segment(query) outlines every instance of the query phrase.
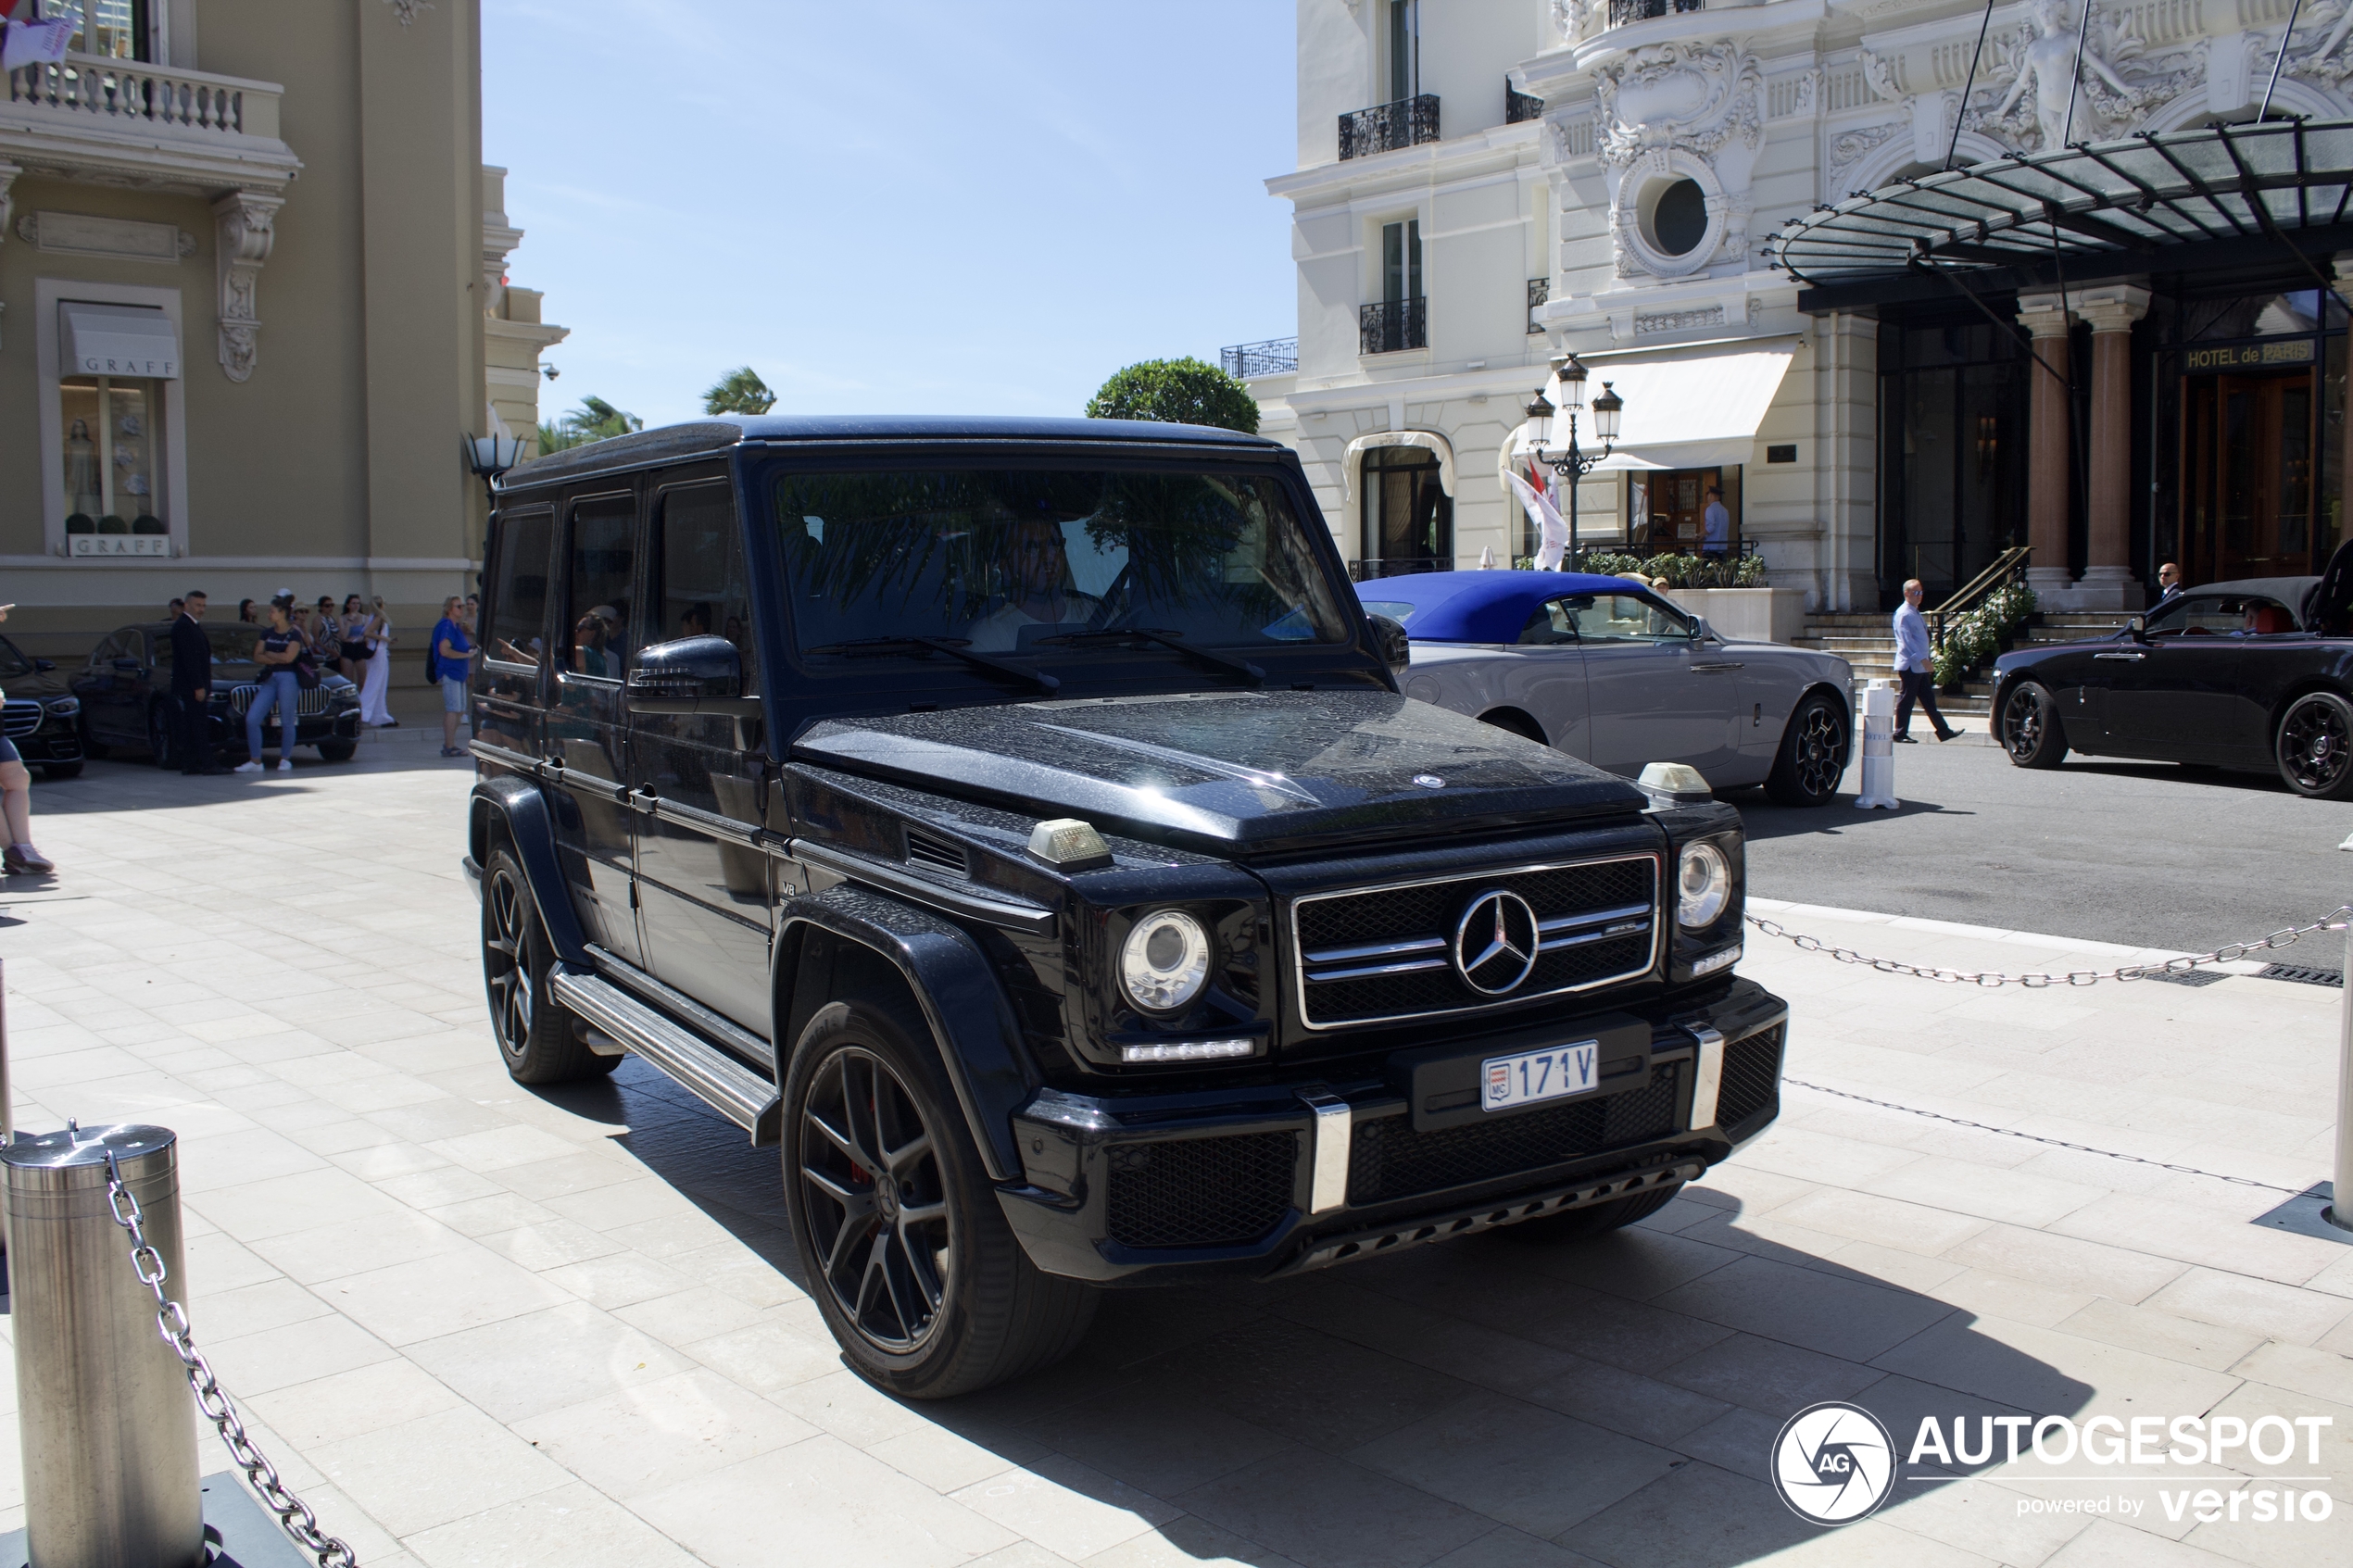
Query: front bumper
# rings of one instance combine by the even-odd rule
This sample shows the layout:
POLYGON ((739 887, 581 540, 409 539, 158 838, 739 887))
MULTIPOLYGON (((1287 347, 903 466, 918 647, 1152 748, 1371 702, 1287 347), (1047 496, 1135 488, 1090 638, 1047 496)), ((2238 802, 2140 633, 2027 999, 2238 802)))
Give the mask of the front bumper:
POLYGON ((1103 1285, 1156 1285, 1290 1273, 1683 1183, 1761 1132, 1777 1116, 1787 1007, 1754 983, 1737 979, 1705 1004, 1669 1003, 1485 1035, 1468 1035, 1426 1050, 1399 1053, 1348 1078, 1310 1077, 1190 1094, 1090 1097, 1042 1090, 1014 1117, 1026 1181, 999 1189, 1001 1206, 1032 1261, 1043 1271, 1103 1285), (1591 1030, 1608 1039, 1600 1093, 1490 1117, 1464 1105, 1461 1094, 1431 1096, 1433 1064, 1566 1043, 1591 1030))
POLYGON ((82 760, 84 754, 78 731, 72 720, 51 717, 29 734, 8 736, 26 763, 63 763, 82 760))

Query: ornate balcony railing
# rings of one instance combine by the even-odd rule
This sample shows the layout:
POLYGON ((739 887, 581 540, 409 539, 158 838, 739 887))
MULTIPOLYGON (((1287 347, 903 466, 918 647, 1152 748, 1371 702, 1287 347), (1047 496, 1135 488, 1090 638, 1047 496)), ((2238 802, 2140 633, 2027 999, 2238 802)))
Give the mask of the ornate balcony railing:
POLYGON ((1298 365, 1298 339, 1294 337, 1228 346, 1221 349, 1221 365, 1226 373, 1239 379, 1297 371, 1298 365))
POLYGON ((1422 94, 1339 116, 1340 159, 1343 160, 1440 140, 1440 100, 1435 94, 1422 94))
POLYGON ((1542 98, 1521 92, 1513 86, 1507 79, 1505 82, 1505 124, 1515 124, 1541 119, 1544 109, 1544 102, 1542 98))
POLYGON ((1368 355, 1427 348, 1427 314, 1425 296, 1360 306, 1360 355, 1368 355))
POLYGON ((1705 9, 1705 0, 1610 0, 1607 18, 1609 26, 1615 27, 1636 21, 1677 14, 1697 12, 1705 9))
POLYGON ((6 107, 57 112, 88 119, 93 125, 154 134, 159 131, 176 140, 239 135, 273 139, 279 136, 279 107, 283 91, 279 85, 71 53, 59 64, 31 64, 6 74, 6 107))
POLYGON ((1541 322, 1540 312, 1549 300, 1549 277, 1528 279, 1526 285, 1527 322, 1526 331, 1529 335, 1537 335, 1544 331, 1541 322))

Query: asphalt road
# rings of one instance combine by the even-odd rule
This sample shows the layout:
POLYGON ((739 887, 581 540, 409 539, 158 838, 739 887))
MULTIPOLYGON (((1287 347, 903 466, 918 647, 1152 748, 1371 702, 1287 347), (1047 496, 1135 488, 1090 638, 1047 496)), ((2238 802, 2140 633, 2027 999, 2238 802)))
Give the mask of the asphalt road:
MULTIPOLYGON (((2033 932, 2197 951, 2314 920, 2353 898, 2353 854, 2336 847, 2353 830, 2353 804, 2297 798, 2275 776, 2192 771, 2175 765, 2072 759, 2055 772, 2019 770, 1981 733, 1950 741, 1896 747, 1896 811, 1854 809, 1860 766, 1849 768, 1840 800, 1818 810, 1776 808, 1753 790, 1730 796, 1748 822, 1750 890, 1763 897, 2033 932)), ((2345 957, 2341 941, 2307 939, 2281 960, 2336 969, 2345 957)))

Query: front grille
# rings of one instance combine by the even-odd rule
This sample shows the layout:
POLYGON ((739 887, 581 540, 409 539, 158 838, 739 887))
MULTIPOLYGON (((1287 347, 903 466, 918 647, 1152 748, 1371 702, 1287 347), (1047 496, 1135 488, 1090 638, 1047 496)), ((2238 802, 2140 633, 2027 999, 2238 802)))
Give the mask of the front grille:
POLYGON ((1667 1135, 1678 1130, 1680 1063, 1655 1065, 1646 1085, 1608 1096, 1429 1132, 1416 1132, 1409 1115, 1386 1118, 1357 1124, 1352 1144, 1349 1203, 1359 1207, 1541 1170, 1606 1150, 1667 1135))
POLYGON ((1717 1123, 1729 1133, 1737 1133, 1743 1123, 1777 1106, 1780 1061, 1786 1027, 1784 1023, 1732 1042, 1726 1047, 1720 1074, 1717 1123))
POLYGON ((1303 1020, 1312 1029, 1455 1012, 1516 1002, 1638 976, 1652 968, 1656 923, 1656 859, 1644 854, 1576 865, 1491 872, 1410 884, 1301 897, 1292 908, 1292 931, 1303 1020), (1456 970, 1452 945, 1466 912, 1477 899, 1498 888, 1525 898, 1540 922, 1541 948, 1527 977, 1504 995, 1485 995, 1470 986, 1456 970))
MULTIPOLYGON (((333 710, 333 689, 322 685, 297 693, 296 709, 298 720, 323 717, 333 710)), ((258 687, 248 684, 233 687, 230 694, 230 706, 233 711, 241 717, 250 709, 256 698, 258 687)), ((275 721, 279 710, 273 708, 270 715, 271 720, 275 721)))
POLYGON ((5 704, 5 713, 0 715, 0 724, 6 736, 13 737, 29 734, 38 729, 44 718, 41 702, 33 699, 7 699, 5 704))
POLYGON ((1293 1197, 1299 1137, 1290 1131, 1112 1146, 1108 1150, 1108 1233, 1112 1240, 1136 1248, 1245 1245, 1265 1236, 1289 1213, 1293 1197))

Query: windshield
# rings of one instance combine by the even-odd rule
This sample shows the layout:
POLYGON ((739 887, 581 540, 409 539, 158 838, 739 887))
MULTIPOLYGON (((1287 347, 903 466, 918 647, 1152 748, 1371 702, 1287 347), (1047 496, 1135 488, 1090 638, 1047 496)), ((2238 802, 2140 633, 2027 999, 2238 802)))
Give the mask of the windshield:
POLYGON ((32 663, 6 637, 0 637, 0 678, 29 676, 34 672, 32 663))
POLYGON ((1346 640, 1345 623, 1303 531, 1276 477, 1101 470, 955 470, 786 474, 776 483, 776 527, 798 647, 819 660, 895 650, 875 640, 934 638, 979 653, 1092 658, 1068 637, 1126 628, 1148 629, 1198 646, 1252 647, 1346 640))

